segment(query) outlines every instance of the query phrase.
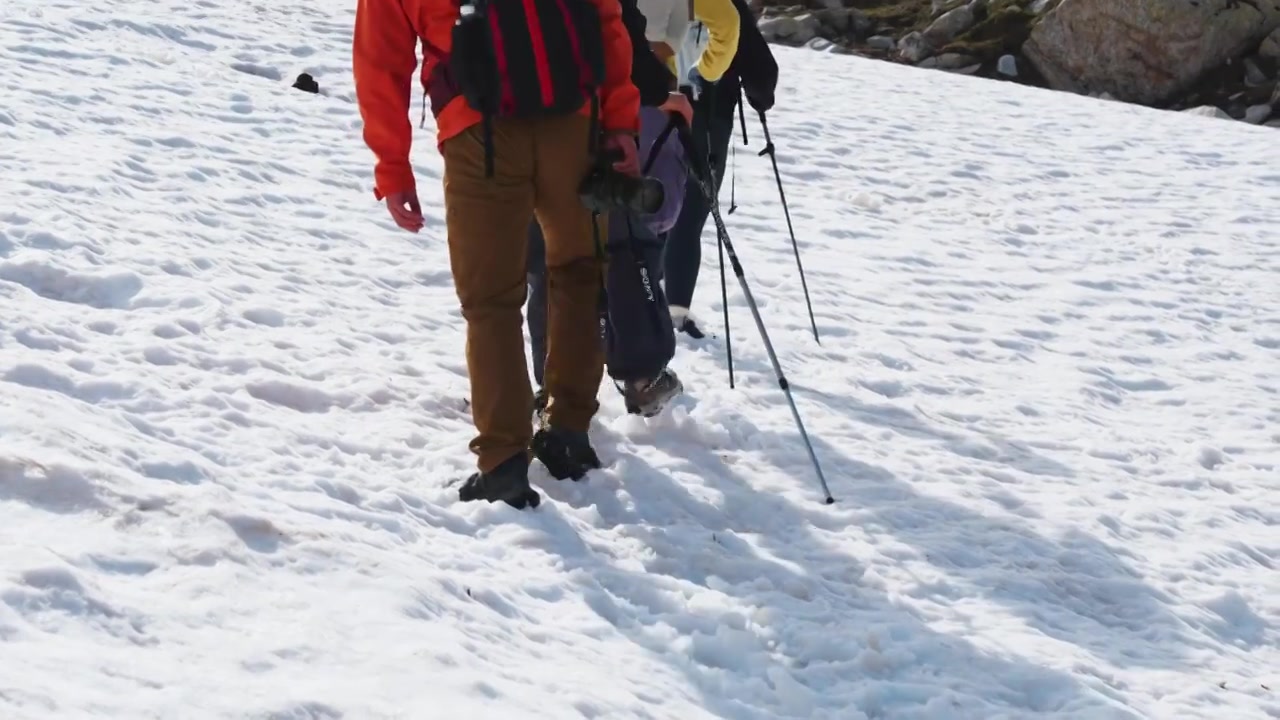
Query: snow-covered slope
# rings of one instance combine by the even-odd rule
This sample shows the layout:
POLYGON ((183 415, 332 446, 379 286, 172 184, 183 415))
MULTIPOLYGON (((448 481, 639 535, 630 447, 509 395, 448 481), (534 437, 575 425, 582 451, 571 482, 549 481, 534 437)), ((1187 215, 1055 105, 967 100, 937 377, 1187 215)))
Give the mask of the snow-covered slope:
MULTIPOLYGON (((9 0, 0 12, 0 718, 33 718, 802 718, 916 720, 1023 718, 1245 720, 1280 714, 1280 144, 1274 131, 781 47, 783 86, 771 120, 823 339, 814 343, 757 122, 735 160, 738 205, 729 226, 838 503, 826 507, 739 291, 729 286, 739 388, 727 388, 722 340, 682 341, 675 364, 690 392, 669 415, 647 422, 626 415, 611 387, 594 436, 608 468, 573 486, 535 475, 548 500, 534 512, 459 502, 449 483, 470 469, 462 331, 443 244, 438 157, 425 130, 414 154, 430 225, 418 239, 395 231, 369 191, 371 159, 361 143, 349 76, 350 1, 9 0), (302 70, 319 78, 321 97, 288 89, 302 70)), ((715 330, 721 313, 712 233, 695 310, 715 330)))

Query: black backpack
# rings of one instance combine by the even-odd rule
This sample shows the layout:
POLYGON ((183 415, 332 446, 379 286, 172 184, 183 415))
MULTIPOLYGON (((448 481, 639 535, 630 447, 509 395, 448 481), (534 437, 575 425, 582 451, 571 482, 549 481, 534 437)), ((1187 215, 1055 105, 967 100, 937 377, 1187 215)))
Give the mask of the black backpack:
POLYGON ((598 91, 605 79, 604 43, 599 13, 592 0, 464 0, 453 31, 449 69, 457 88, 471 107, 482 114, 486 157, 486 177, 493 175, 492 118, 497 117, 527 118, 571 114, 590 101, 592 126, 589 141, 594 152, 599 110, 598 91))
POLYGON ((758 27, 757 20, 746 0, 732 0, 740 16, 740 36, 737 50, 726 75, 735 75, 740 79, 742 88, 753 106, 759 111, 768 111, 774 104, 779 72, 778 66, 769 46, 758 27))

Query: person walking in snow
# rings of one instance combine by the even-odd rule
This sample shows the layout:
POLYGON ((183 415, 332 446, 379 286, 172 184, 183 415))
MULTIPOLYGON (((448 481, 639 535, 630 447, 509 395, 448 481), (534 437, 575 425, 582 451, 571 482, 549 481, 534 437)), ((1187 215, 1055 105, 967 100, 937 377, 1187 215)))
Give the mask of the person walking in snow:
MULTIPOLYGON (((608 308, 604 316, 609 374, 620 386, 628 412, 649 416, 657 413, 684 388, 676 373, 666 365, 674 355, 674 335, 671 312, 661 285, 663 235, 670 229, 687 193, 685 179, 686 165, 675 134, 669 134, 661 147, 651 147, 668 122, 660 113, 643 112, 641 145, 646 158, 654 157, 656 174, 666 191, 663 208, 646 219, 624 212, 612 212, 608 225, 611 259, 620 252, 635 253, 646 274, 637 277, 632 264, 610 262, 608 308), (652 308, 666 306, 665 317, 652 317, 652 308)), ((638 28, 648 40, 650 52, 638 54, 656 58, 668 67, 663 83, 667 91, 677 88, 680 76, 701 84, 703 77, 718 79, 728 69, 737 48, 740 20, 731 0, 624 0, 624 14, 632 1, 644 18, 629 25, 634 37, 638 28), (682 76, 675 53, 696 16, 708 28, 708 42, 699 49, 697 62, 682 76)), ((542 384, 539 364, 545 350, 539 293, 546 283, 540 268, 531 260, 537 257, 542 239, 536 227, 530 230, 530 306, 528 315, 535 379, 542 384)), ((678 109, 686 126, 692 125, 688 108, 660 107, 673 112, 678 109)), ((535 413, 545 394, 535 396, 535 413)))
MULTIPOLYGON (((773 107, 778 75, 778 66, 745 0, 723 0, 733 4, 738 25, 737 42, 724 66, 707 64, 707 53, 715 47, 715 34, 704 32, 703 23, 709 31, 713 27, 704 21, 688 29, 677 52, 679 68, 688 68, 683 75, 695 89, 691 160, 697 168, 711 166, 715 191, 719 191, 725 173, 729 144, 733 131, 735 113, 742 94, 756 111, 766 112, 773 107)), ((701 238, 711 205, 696 183, 688 183, 679 218, 665 239, 663 266, 664 285, 669 300, 673 323, 677 330, 696 338, 704 337, 689 313, 701 263, 701 238)))
POLYGON ((616 155, 614 171, 636 176, 639 93, 631 79, 632 49, 617 0, 527 0, 522 4, 443 0, 358 0, 355 19, 353 70, 364 140, 376 157, 374 191, 398 226, 415 234, 425 225, 410 163, 410 92, 419 39, 425 48, 421 77, 437 123, 437 146, 443 157, 445 217, 451 270, 466 326, 466 352, 475 435, 470 444, 478 469, 459 488, 460 500, 503 501, 517 508, 538 505, 540 496, 527 481, 531 450, 555 477, 578 477, 600 463, 586 436, 604 368, 596 308, 603 266, 595 251, 591 214, 579 200, 577 189, 602 150, 616 155), (547 405, 544 425, 535 434, 529 422, 533 401, 524 352, 521 312, 525 299, 526 229, 534 216, 545 232, 548 291, 547 405))
MULTIPOLYGON (((671 122, 687 122, 682 114, 668 115, 659 107, 641 107, 640 164, 663 185, 663 201, 653 213, 643 214, 621 209, 609 212, 605 246, 607 258, 607 308, 603 314, 605 326, 606 367, 609 375, 618 385, 628 412, 649 417, 657 414, 684 389, 682 383, 668 364, 675 353, 675 336, 664 292, 657 282, 661 272, 661 236, 673 226, 684 198, 687 170, 683 149, 675 132, 665 132, 671 122)), ((545 296, 546 272, 533 261, 542 254, 543 236, 537 225, 530 228, 529 271, 530 299, 527 313, 535 378, 540 386, 544 380, 541 365, 546 355, 545 305, 538 299, 545 296)), ((535 413, 541 414, 541 391, 535 395, 535 413)))
POLYGON ((697 85, 703 81, 716 82, 727 69, 737 49, 740 33, 740 22, 732 0, 637 0, 637 4, 649 23, 646 35, 656 55, 666 63, 679 84, 686 83, 697 85), (682 64, 679 52, 687 46, 686 39, 695 21, 705 30, 706 41, 682 64))
MULTIPOLYGON (((682 389, 676 375, 665 367, 674 351, 674 341, 666 342, 662 326, 669 326, 669 317, 629 327, 626 318, 646 318, 647 298, 632 294, 621 287, 611 287, 608 297, 610 305, 617 305, 611 319, 606 317, 609 340, 606 365, 612 378, 622 383, 627 406, 642 414, 654 414, 682 389)), ((620 0, 623 18, 633 46, 632 79, 641 96, 641 164, 646 163, 652 145, 667 122, 668 114, 689 126, 692 121, 692 107, 687 97, 674 90, 674 77, 664 57, 660 58, 647 41, 647 19, 640 11, 635 0, 620 0)), ((662 246, 653 233, 665 233, 672 223, 684 196, 684 165, 671 163, 671 158, 683 158, 683 152, 672 133, 653 164, 665 191, 663 207, 652 218, 624 217, 625 213, 611 213, 606 232, 610 249, 619 249, 618 238, 634 241, 644 255, 648 273, 655 279, 661 275, 661 267, 652 250, 662 246)), ((540 224, 531 221, 528 231, 528 308, 526 313, 535 383, 535 413, 541 415, 547 399, 544 383, 544 366, 546 355, 546 297, 545 242, 540 224)), ((666 303, 660 287, 655 287, 662 310, 666 314, 666 303)), ((617 278, 620 273, 612 272, 610 277, 617 278)))

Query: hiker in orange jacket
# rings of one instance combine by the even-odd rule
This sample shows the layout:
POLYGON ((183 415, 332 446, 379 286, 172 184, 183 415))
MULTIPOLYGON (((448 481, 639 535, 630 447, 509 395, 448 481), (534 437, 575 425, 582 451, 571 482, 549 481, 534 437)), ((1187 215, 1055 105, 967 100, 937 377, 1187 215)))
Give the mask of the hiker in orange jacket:
POLYGON ((358 0, 352 57, 356 94, 364 125, 364 140, 376 156, 374 190, 401 229, 418 233, 424 223, 410 162, 410 96, 418 40, 425 46, 421 77, 437 123, 437 146, 443 157, 445 217, 451 268, 467 331, 466 354, 476 435, 470 444, 479 471, 468 478, 459 491, 460 500, 504 501, 517 508, 538 504, 540 497, 527 482, 530 450, 556 478, 578 478, 600 463, 585 433, 598 407, 597 394, 604 369, 598 311, 602 271, 589 212, 578 197, 578 188, 602 150, 615 153, 614 170, 637 176, 638 91, 631 80, 632 49, 617 0, 524 0, 518 3, 458 0, 358 0), (536 434, 530 424, 533 403, 522 334, 527 226, 535 216, 545 232, 549 287, 546 380, 549 401, 536 434))

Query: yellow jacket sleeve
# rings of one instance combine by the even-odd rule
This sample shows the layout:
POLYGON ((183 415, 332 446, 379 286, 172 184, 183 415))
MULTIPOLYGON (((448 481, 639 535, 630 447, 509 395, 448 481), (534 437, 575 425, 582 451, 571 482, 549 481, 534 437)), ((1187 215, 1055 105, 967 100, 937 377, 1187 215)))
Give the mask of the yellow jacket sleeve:
POLYGON ((737 52, 740 33, 740 18, 737 9, 731 0, 693 0, 694 17, 705 25, 709 36, 707 45, 699 57, 697 68, 703 78, 712 82, 718 81, 728 70, 737 52))

